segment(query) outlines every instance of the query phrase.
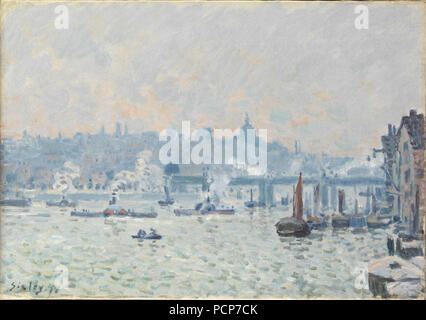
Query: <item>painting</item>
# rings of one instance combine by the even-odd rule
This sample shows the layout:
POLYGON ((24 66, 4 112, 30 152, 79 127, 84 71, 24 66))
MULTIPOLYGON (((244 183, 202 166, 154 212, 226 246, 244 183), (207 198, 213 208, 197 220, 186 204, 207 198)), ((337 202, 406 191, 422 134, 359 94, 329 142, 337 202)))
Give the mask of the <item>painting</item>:
POLYGON ((1 189, 0 296, 4 299, 70 298, 203 299, 424 299, 425 180, 424 175, 425 128, 425 29, 424 3, 227 1, 223 2, 69 1, 57 2, 1 1, 1 189))

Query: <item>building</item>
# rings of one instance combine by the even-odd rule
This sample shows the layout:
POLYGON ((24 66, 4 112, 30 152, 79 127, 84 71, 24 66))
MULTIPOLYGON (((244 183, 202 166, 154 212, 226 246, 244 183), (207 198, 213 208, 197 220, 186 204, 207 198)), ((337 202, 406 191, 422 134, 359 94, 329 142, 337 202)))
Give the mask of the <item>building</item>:
POLYGON ((386 173, 386 188, 387 198, 392 214, 398 217, 407 225, 407 231, 411 234, 415 234, 424 233, 424 203, 420 203, 424 197, 426 189, 424 179, 424 155, 425 145, 424 114, 419 114, 414 110, 410 110, 409 116, 404 116, 397 132, 394 126, 388 124, 388 134, 381 137, 383 149, 375 151, 380 151, 384 153, 384 164, 383 168, 386 173))

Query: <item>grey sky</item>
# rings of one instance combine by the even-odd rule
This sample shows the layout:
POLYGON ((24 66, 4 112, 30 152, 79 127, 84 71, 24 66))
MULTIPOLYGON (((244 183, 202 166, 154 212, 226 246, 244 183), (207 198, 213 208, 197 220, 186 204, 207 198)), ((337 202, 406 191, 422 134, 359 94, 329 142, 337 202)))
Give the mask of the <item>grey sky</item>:
POLYGON ((246 110, 256 128, 267 128, 269 138, 291 147, 295 138, 301 141, 303 150, 351 155, 370 152, 372 146, 380 146, 380 135, 385 133, 388 121, 398 125, 401 117, 412 107, 424 111, 423 50, 423 12, 421 4, 369 4, 369 30, 357 30, 354 25, 356 4, 316 3, 297 4, 269 3, 149 3, 69 4, 70 30, 54 29, 55 5, 25 5, 5 13, 3 28, 2 58, 3 73, 2 122, 3 134, 20 135, 25 128, 29 133, 55 136, 60 132, 69 136, 78 131, 95 133, 103 125, 111 132, 116 121, 127 122, 130 132, 179 128, 182 120, 190 120, 194 127, 235 128, 242 124, 246 110))

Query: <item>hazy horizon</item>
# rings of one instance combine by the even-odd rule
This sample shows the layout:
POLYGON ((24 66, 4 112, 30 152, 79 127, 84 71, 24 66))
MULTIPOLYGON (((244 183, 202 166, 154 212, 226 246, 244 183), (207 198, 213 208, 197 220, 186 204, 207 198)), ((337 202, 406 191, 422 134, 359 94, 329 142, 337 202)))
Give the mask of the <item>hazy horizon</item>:
POLYGON ((63 136, 72 136, 77 132, 95 134, 104 124, 106 132, 114 132, 116 122, 127 123, 129 132, 160 131, 167 128, 180 129, 181 121, 190 120, 192 128, 202 127, 235 129, 242 125, 247 111, 254 128, 268 130, 268 140, 281 142, 291 150, 295 140, 300 140, 305 152, 353 156, 371 153, 372 147, 380 147, 380 136, 386 134, 388 122, 398 126, 401 118, 413 108, 422 114, 424 106, 423 45, 423 12, 420 4, 388 5, 365 3, 369 9, 369 30, 357 30, 354 25, 356 3, 327 4, 249 3, 68 3, 70 23, 69 30, 56 30, 54 26, 56 4, 36 4, 27 3, 3 13, 3 58, 2 135, 19 137, 25 129, 31 135, 56 137, 60 131, 63 136))

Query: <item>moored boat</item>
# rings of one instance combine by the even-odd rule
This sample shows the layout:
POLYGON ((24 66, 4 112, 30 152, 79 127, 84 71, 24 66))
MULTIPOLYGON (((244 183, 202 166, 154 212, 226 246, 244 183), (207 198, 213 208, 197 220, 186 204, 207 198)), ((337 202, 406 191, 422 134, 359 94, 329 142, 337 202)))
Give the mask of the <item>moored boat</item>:
POLYGON ((306 221, 310 228, 313 229, 317 230, 326 228, 328 224, 325 218, 321 213, 320 215, 320 184, 319 184, 314 187, 313 200, 313 216, 307 216, 307 217, 306 221))
POLYGON ((244 205, 248 208, 260 207, 260 205, 257 201, 253 201, 253 191, 254 190, 250 189, 250 201, 248 201, 244 202, 244 205))
POLYGON ((6 206, 23 207, 27 207, 31 206, 31 200, 29 199, 6 199, 4 200, 0 200, 0 206, 6 206))
POLYGON ((198 216, 212 214, 227 215, 231 215, 235 213, 235 211, 233 207, 231 208, 227 208, 222 206, 218 208, 213 204, 211 203, 209 195, 206 200, 202 202, 197 204, 194 209, 175 209, 173 213, 177 216, 198 216))
POLYGON ((303 198, 302 191, 303 193, 302 180, 302 173, 300 173, 298 183, 295 191, 293 194, 293 216, 280 219, 275 225, 276 229, 278 235, 282 237, 304 237, 310 234, 311 229, 307 223, 303 219, 303 198))
POLYGON ((164 189, 166 197, 165 200, 159 200, 158 203, 161 206, 166 206, 174 204, 174 198, 173 200, 170 196, 169 190, 167 186, 164 186, 164 189))
POLYGON ((22 192, 18 191, 16 194, 14 199, 1 199, 0 202, 0 206, 4 206, 23 207, 27 207, 31 206, 32 202, 30 198, 25 198, 22 192))
POLYGON ((47 201, 46 204, 47 206, 64 207, 75 207, 76 205, 76 203, 70 201, 65 198, 65 196, 63 196, 61 200, 57 202, 53 201, 47 201))
POLYGON ((335 228, 348 228, 349 226, 349 217, 343 216, 337 215, 339 216, 332 216, 332 227, 335 228))
POLYGON ((336 229, 339 228, 348 228, 349 226, 349 217, 345 216, 343 212, 344 210, 345 197, 345 193, 344 190, 339 190, 338 193, 338 207, 339 215, 333 215, 332 218, 332 227, 336 229))
POLYGON ((380 219, 374 214, 375 215, 370 215, 367 220, 367 224, 368 228, 374 229, 378 228, 382 228, 386 227, 391 223, 391 219, 380 219))

